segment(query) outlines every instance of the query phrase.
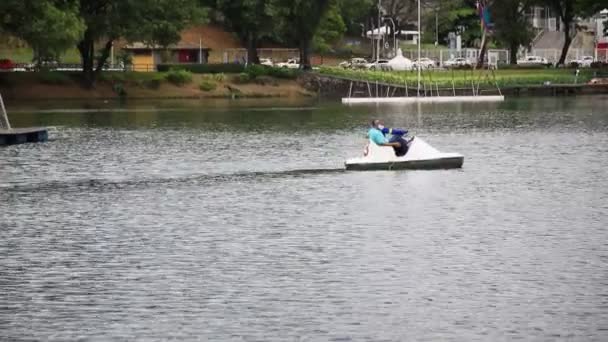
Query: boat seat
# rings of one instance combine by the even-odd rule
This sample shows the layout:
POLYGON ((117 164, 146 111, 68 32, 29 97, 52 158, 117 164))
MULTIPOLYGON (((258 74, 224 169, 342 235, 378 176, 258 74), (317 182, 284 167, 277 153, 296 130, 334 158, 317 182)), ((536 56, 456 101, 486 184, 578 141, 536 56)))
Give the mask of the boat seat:
POLYGON ((373 160, 389 160, 397 157, 393 147, 387 146, 380 146, 370 140, 368 144, 367 150, 368 150, 367 156, 373 160))

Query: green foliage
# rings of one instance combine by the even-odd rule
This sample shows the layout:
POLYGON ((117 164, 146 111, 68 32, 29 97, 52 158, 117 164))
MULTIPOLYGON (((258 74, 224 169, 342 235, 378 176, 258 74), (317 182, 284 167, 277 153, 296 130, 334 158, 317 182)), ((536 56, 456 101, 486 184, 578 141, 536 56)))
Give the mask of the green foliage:
POLYGON ((272 0, 275 11, 275 18, 277 18, 277 28, 280 33, 280 37, 282 41, 288 44, 294 44, 298 46, 300 50, 301 68, 307 70, 311 69, 310 56, 310 50, 313 38, 317 32, 321 22, 327 12, 336 2, 336 0, 272 0))
POLYGON ((148 79, 140 80, 141 85, 146 88, 151 89, 159 89, 161 85, 166 78, 166 76, 162 74, 154 74, 154 76, 148 79))
POLYGON ((199 90, 207 92, 215 90, 217 87, 217 83, 211 80, 203 79, 199 85, 199 90))
POLYGON ((244 84, 248 83, 252 81, 252 79, 249 73, 246 73, 245 72, 238 74, 232 81, 238 84, 244 84))
POLYGON ((500 1, 495 1, 491 7, 492 13, 498 13, 501 15, 494 15, 492 19, 495 25, 494 38, 504 47, 513 50, 517 50, 520 46, 526 46, 531 43, 534 35, 531 25, 525 14, 530 7, 530 2, 523 2, 520 0, 502 0, 500 1))
POLYGON ((312 46, 315 51, 322 53, 328 53, 331 49, 331 45, 337 42, 343 35, 346 30, 346 26, 340 13, 339 6, 332 6, 324 15, 313 38, 312 46))
POLYGON ((159 64, 156 69, 160 72, 166 72, 170 70, 186 70, 192 73, 201 74, 213 74, 224 73, 228 74, 244 72, 245 68, 244 64, 159 64))
POLYGON ((184 70, 172 70, 167 73, 166 77, 167 81, 168 81, 173 84, 179 86, 192 82, 192 73, 188 71, 184 70))
POLYGON ((123 83, 115 83, 112 87, 113 91, 121 97, 125 97, 127 94, 123 83))
POLYGON ((364 24, 362 28, 360 24, 367 22, 367 17, 370 12, 375 11, 375 6, 376 2, 372 0, 338 0, 337 3, 342 20, 345 25, 346 31, 352 35, 357 36, 361 36, 364 30, 367 25, 364 24))
POLYGON ((50 71, 47 71, 43 72, 39 72, 37 75, 40 82, 40 83, 44 84, 55 85, 64 85, 69 83, 70 82, 70 78, 67 74, 59 72, 50 71))
POLYGON ((220 82, 224 82, 226 79, 226 75, 223 73, 218 73, 216 74, 212 74, 212 77, 215 81, 220 82))
POLYGON ((57 59, 59 55, 72 46, 80 39, 84 30, 84 24, 78 13, 79 0, 1 0, 0 5, 0 31, 4 30, 26 41, 34 50, 34 57, 38 60, 44 60, 57 59))
POLYGON ((500 65, 500 69, 507 70, 532 70, 547 69, 551 67, 551 65, 550 64, 546 65, 540 64, 506 64, 504 65, 500 65))
POLYGON ((262 76, 266 76, 271 77, 282 79, 296 79, 300 72, 299 70, 282 68, 272 67, 260 65, 249 65, 245 70, 245 72, 248 76, 248 82, 262 76))
POLYGON ((229 29, 237 34, 241 41, 245 43, 248 49, 248 62, 253 63, 257 62, 257 49, 259 39, 270 37, 273 33, 273 27, 274 21, 272 15, 272 8, 270 0, 217 0, 212 3, 214 8, 221 12, 225 24, 229 29))
POLYGON ((132 65, 133 57, 131 53, 125 50, 122 50, 117 56, 117 61, 124 66, 125 70, 128 66, 132 65))
MULTIPOLYGON (((575 75, 572 69, 500 69, 495 71, 496 79, 500 87, 514 86, 543 85, 546 81, 555 84, 571 84, 575 82, 575 75)), ((484 70, 438 70, 436 71, 425 71, 422 75, 422 83, 428 85, 432 84, 441 88, 461 87, 462 88, 471 87, 471 82, 480 82, 481 86, 494 87, 494 78, 484 70)), ((318 71, 322 74, 337 76, 373 82, 381 82, 398 85, 407 85, 411 88, 417 85, 417 73, 412 71, 398 72, 391 72, 360 70, 354 70, 324 67, 318 71)), ((578 83, 590 81, 595 71, 591 69, 582 69, 578 79, 578 83)))

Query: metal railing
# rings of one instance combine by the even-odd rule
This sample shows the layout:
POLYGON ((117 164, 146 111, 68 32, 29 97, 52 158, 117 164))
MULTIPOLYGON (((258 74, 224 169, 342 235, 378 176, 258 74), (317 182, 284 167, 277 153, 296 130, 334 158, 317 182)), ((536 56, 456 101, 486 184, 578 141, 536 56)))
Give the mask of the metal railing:
POLYGON ((0 116, 0 129, 10 130, 11 128, 10 121, 9 123, 8 117, 4 104, 3 99, 1 93, 0 96, 0 111, 1 109, 0 116))

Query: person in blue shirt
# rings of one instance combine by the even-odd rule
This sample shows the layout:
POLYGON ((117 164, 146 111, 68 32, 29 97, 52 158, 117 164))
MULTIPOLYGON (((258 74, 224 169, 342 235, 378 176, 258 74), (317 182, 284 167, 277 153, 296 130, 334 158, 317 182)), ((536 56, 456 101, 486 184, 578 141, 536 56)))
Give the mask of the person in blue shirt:
POLYGON ((408 143, 403 137, 403 135, 407 134, 407 131, 401 130, 391 129, 385 128, 382 121, 377 119, 373 119, 371 123, 371 127, 368 132, 368 136, 371 141, 376 144, 380 146, 388 146, 393 147, 397 156, 402 156, 406 154, 408 149, 408 143), (390 133, 392 134, 391 140, 387 139, 385 134, 390 133))

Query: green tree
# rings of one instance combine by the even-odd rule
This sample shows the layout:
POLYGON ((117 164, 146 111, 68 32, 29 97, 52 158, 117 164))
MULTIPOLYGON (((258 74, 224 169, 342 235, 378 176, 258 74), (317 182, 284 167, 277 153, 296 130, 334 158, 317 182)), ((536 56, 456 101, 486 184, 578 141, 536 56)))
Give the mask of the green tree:
POLYGON ((341 39, 346 31, 346 26, 340 13, 340 10, 338 6, 334 5, 325 13, 313 38, 312 45, 313 50, 318 52, 325 53, 331 51, 331 45, 335 43, 341 39))
POLYGON ((259 57, 257 51, 259 40, 269 34, 273 27, 274 20, 271 15, 270 0, 217 0, 212 3, 212 7, 220 12, 224 19, 223 21, 227 28, 236 33, 242 42, 246 45, 248 53, 248 63, 259 64, 259 57))
POLYGON ((300 60, 300 67, 305 70, 311 70, 310 54, 313 39, 326 13, 336 1, 334 0, 273 0, 272 6, 272 10, 278 20, 280 36, 284 42, 297 44, 299 48, 300 60))
POLYGON ((360 35, 366 26, 367 17, 371 12, 376 10, 374 0, 338 0, 337 3, 340 15, 346 27, 346 32, 355 35, 360 35))
POLYGON ((577 29, 573 25, 577 17, 586 17, 594 14, 603 8, 608 6, 608 0, 539 0, 539 4, 543 4, 552 8, 563 24, 563 31, 565 40, 559 60, 557 64, 562 65, 564 64, 571 44, 577 29), (574 32, 572 32, 574 27, 574 32))
POLYGON ((200 5, 194 0, 80 0, 79 14, 86 25, 82 39, 77 44, 81 57, 85 85, 93 86, 98 75, 108 59, 113 42, 121 36, 131 41, 142 41, 152 44, 157 44, 164 46, 179 40, 180 32, 189 24, 202 14, 200 5), (95 46, 98 41, 103 42, 98 54, 95 46))
POLYGON ((517 64, 517 53, 520 46, 526 46, 532 41, 534 34, 529 20, 526 18, 525 13, 532 6, 532 1, 510 0, 502 0, 494 3, 492 10, 493 13, 500 14, 493 16, 495 27, 494 37, 497 42, 510 50, 510 64, 517 64))
POLYGON ((74 44, 81 37, 84 30, 84 24, 78 14, 78 0, 3 0, 0 4, 0 29, 24 40, 33 48, 35 57, 38 61, 46 59, 54 59, 74 44))

